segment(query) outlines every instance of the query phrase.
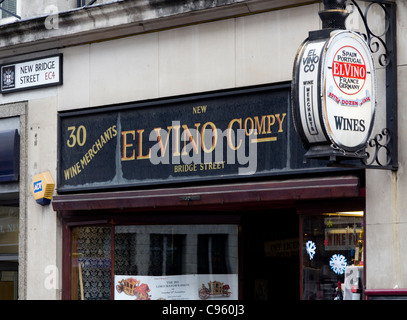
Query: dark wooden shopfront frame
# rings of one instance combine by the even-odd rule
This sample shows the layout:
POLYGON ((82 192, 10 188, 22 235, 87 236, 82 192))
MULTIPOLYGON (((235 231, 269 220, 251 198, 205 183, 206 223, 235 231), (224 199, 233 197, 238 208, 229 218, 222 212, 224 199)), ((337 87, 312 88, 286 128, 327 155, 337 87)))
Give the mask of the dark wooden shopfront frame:
MULTIPOLYGON (((241 215, 245 210, 294 207, 301 211, 313 210, 317 211, 341 209, 346 210, 350 209, 357 210, 364 206, 364 193, 358 175, 348 175, 344 176, 331 176, 273 181, 264 181, 217 185, 131 191, 64 195, 58 195, 54 197, 52 203, 54 210, 60 212, 62 218, 63 238, 62 298, 67 300, 71 299, 71 269, 72 265, 71 242, 71 228, 76 226, 95 225, 138 224, 171 224, 175 223, 188 224, 208 224, 239 223, 241 215)), ((243 298, 242 291, 242 271, 241 264, 244 254, 239 244, 239 298, 243 298)), ((114 275, 114 269, 112 268, 112 280, 114 275)))

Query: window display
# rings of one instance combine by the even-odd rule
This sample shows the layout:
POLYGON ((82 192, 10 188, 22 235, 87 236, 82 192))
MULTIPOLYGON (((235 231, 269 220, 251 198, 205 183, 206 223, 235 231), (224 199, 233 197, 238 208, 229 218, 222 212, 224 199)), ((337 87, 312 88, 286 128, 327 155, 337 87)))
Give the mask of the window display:
POLYGON ((354 267, 359 267, 359 270, 363 265, 363 212, 344 212, 319 215, 306 215, 302 216, 302 243, 304 249, 302 255, 302 299, 307 300, 326 300, 343 299, 345 287, 352 284, 347 271, 354 267))
POLYGON ((73 240, 72 245, 72 299, 91 300, 103 300, 110 299, 111 283, 111 234, 110 227, 95 227, 87 226, 74 228, 72 235, 73 240))
POLYGON ((19 238, 19 207, 4 206, 0 206, 0 300, 17 300, 18 296, 18 260, 19 238))
POLYGON ((96 226, 75 227, 72 232, 72 299, 136 299, 140 300, 167 299, 206 299, 211 296, 220 299, 237 299, 238 295, 238 245, 237 241, 238 233, 238 225, 125 225, 121 226, 104 227, 96 226))

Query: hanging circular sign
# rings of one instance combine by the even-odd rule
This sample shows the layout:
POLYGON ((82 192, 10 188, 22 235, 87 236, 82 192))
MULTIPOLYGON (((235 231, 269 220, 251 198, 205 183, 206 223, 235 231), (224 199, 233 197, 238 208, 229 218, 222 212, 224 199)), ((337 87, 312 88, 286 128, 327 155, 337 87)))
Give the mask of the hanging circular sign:
POLYGON ((370 136, 374 121, 376 102, 376 87, 375 71, 372 57, 369 47, 361 36, 351 31, 336 31, 331 33, 329 38, 319 39, 308 39, 303 43, 298 51, 294 66, 294 75, 292 87, 293 115, 296 129, 306 148, 323 145, 329 145, 344 152, 354 153, 364 149, 370 136))

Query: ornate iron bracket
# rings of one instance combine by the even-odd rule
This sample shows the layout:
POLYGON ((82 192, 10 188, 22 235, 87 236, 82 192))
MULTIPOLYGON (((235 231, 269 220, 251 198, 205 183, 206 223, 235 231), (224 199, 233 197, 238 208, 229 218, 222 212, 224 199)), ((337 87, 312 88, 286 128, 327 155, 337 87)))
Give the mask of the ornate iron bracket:
POLYGON ((366 168, 397 170, 398 166, 398 140, 397 136, 398 132, 397 121, 397 72, 396 21, 396 4, 392 1, 371 0, 366 2, 370 2, 363 13, 356 0, 351 0, 351 4, 358 12, 363 22, 366 33, 361 33, 365 38, 373 54, 377 55, 377 61, 380 66, 385 68, 386 104, 386 127, 381 132, 377 134, 367 143, 367 147, 369 158, 363 161, 366 168), (368 20, 368 15, 375 6, 384 16, 384 30, 382 34, 376 34, 369 25, 368 20))
POLYGON ((2 10, 2 11, 7 13, 8 14, 15 17, 20 20, 21 20, 21 17, 18 15, 2 7, 1 4, 6 0, 0 0, 0 10, 2 10))
POLYGON ((396 5, 394 1, 382 0, 361 0, 358 2, 369 2, 364 12, 356 0, 350 0, 349 4, 353 11, 357 10, 364 26, 365 32, 359 32, 365 39, 372 53, 380 66, 385 68, 385 89, 386 95, 385 99, 386 117, 386 127, 374 136, 366 145, 366 152, 367 158, 361 160, 362 165, 348 165, 338 164, 342 166, 360 167, 370 169, 378 169, 397 170, 398 166, 398 147, 397 106, 397 57, 396 34, 397 27, 396 22, 396 5), (377 8, 384 16, 384 30, 382 34, 376 34, 369 25, 368 17, 373 8, 377 8))
POLYGON ((367 168, 374 168, 377 166, 384 168, 388 168, 391 164, 392 161, 391 152, 389 148, 391 140, 391 132, 386 128, 380 133, 376 134, 374 138, 371 139, 368 143, 368 147, 373 148, 373 154, 371 155, 367 151, 368 158, 363 161, 367 168), (376 162, 376 166, 375 165, 376 162))

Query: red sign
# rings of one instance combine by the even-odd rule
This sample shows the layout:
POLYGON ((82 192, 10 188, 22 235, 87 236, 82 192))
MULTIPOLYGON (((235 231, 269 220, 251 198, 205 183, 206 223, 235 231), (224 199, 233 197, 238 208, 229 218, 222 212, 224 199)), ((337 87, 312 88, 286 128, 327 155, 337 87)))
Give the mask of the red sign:
POLYGON ((365 62, 361 54, 358 50, 351 46, 344 46, 339 49, 335 54, 332 63, 332 75, 334 79, 336 85, 340 91, 348 95, 354 95, 361 91, 364 86, 366 78, 367 72, 365 62))
POLYGON ((350 63, 346 63, 334 61, 333 64, 333 76, 352 78, 365 80, 366 76, 366 67, 363 65, 359 65, 350 63))

